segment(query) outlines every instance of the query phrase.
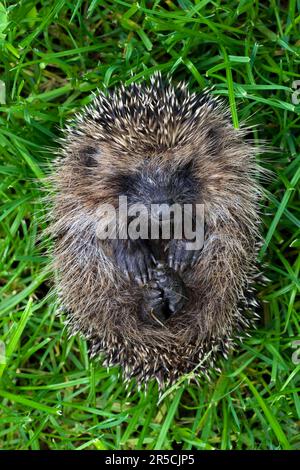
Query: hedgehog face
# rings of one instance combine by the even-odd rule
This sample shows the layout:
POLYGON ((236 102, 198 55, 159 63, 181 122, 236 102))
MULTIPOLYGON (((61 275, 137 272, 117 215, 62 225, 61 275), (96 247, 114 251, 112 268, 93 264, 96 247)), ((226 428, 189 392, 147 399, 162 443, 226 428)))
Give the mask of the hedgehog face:
POLYGON ((169 209, 174 203, 184 208, 185 204, 194 205, 197 200, 199 189, 199 184, 196 178, 193 174, 193 166, 190 162, 176 169, 169 167, 162 167, 158 165, 148 164, 143 164, 134 173, 119 175, 119 187, 120 195, 127 197, 127 202, 128 206, 135 204, 142 204, 147 208, 148 213, 160 220, 168 220, 172 215, 169 209))

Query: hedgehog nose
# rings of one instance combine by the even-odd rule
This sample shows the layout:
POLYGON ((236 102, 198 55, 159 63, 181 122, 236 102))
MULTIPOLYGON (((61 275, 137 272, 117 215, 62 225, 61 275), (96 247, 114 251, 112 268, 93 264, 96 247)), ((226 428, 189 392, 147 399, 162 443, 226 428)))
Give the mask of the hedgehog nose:
POLYGON ((152 212, 155 217, 156 218, 161 221, 169 221, 173 219, 173 211, 169 210, 173 202, 171 201, 165 201, 163 202, 158 202, 154 204, 152 208, 152 212))

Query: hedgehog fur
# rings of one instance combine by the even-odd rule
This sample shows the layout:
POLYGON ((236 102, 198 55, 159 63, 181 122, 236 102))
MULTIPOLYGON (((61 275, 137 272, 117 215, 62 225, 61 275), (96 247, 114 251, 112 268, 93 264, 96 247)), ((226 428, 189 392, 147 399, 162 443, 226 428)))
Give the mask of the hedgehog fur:
MULTIPOLYGON (((255 317, 254 285, 257 277, 256 256, 259 239, 259 218, 258 209, 260 190, 257 180, 258 168, 255 157, 259 149, 245 138, 248 128, 236 129, 231 124, 230 114, 222 102, 207 92, 196 94, 189 91, 186 83, 174 84, 155 73, 148 82, 120 87, 106 93, 99 92, 88 106, 67 125, 55 165, 52 221, 50 229, 54 239, 54 267, 58 274, 57 288, 62 304, 67 311, 69 328, 73 334, 80 333, 89 340, 91 356, 104 354, 106 366, 121 365, 126 379, 135 378, 141 385, 155 378, 161 387, 194 370, 206 374, 215 367, 220 356, 227 356, 237 338, 245 333, 255 317), (178 201, 205 204, 205 232, 204 245, 194 264, 185 263, 184 269, 179 271, 187 293, 187 302, 164 322, 150 322, 140 314, 145 288, 144 281, 142 286, 121 269, 113 244, 97 239, 96 232, 99 216, 98 208, 103 202, 117 206, 118 195, 130 194, 133 200, 150 201, 153 195, 161 192, 165 188, 161 197, 178 201), (154 187, 149 189, 146 184, 151 180, 154 187)), ((127 254, 131 246, 125 245, 120 252, 136 260, 140 252, 138 245, 134 245, 133 253, 127 254)), ((164 248, 168 264, 168 243, 164 248)))

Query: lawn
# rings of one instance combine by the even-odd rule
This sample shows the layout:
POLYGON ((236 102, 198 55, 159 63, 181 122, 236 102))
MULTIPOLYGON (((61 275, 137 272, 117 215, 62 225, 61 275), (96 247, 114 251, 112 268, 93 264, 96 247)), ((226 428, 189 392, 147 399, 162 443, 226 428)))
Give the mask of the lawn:
POLYGON ((299 319, 300 219, 299 209, 300 143, 300 4, 297 0, 268 2, 204 0, 133 1, 127 0, 13 0, 0 2, 0 192, 1 196, 0 233, 0 449, 99 449, 178 449, 191 450, 214 449, 300 449, 300 330, 299 319), (155 383, 140 393, 132 383, 126 388, 117 369, 106 370, 98 360, 89 360, 86 342, 78 336, 69 339, 52 290, 52 279, 47 270, 48 256, 47 245, 39 241, 47 225, 47 205, 42 199, 49 188, 44 178, 49 172, 61 126, 78 110, 90 102, 96 90, 148 78, 155 70, 172 73, 175 81, 185 79, 196 92, 214 84, 213 93, 223 97, 229 103, 235 127, 245 120, 254 127, 252 136, 257 142, 266 141, 270 150, 258 158, 263 167, 272 170, 272 177, 263 181, 265 196, 262 206, 264 244, 259 255, 270 282, 257 291, 261 306, 258 326, 228 360, 223 362, 221 375, 213 372, 211 382, 201 377, 198 384, 180 383, 160 396, 155 383))

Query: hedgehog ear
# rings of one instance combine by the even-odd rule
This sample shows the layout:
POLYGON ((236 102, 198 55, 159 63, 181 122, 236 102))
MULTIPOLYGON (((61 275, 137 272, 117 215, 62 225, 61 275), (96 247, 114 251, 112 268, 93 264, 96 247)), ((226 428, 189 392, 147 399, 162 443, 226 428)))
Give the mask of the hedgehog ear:
POLYGON ((98 167, 97 166, 98 164, 97 159, 98 155, 99 157, 99 149, 90 145, 86 145, 84 146, 78 150, 78 155, 80 163, 84 166, 88 168, 98 167))

